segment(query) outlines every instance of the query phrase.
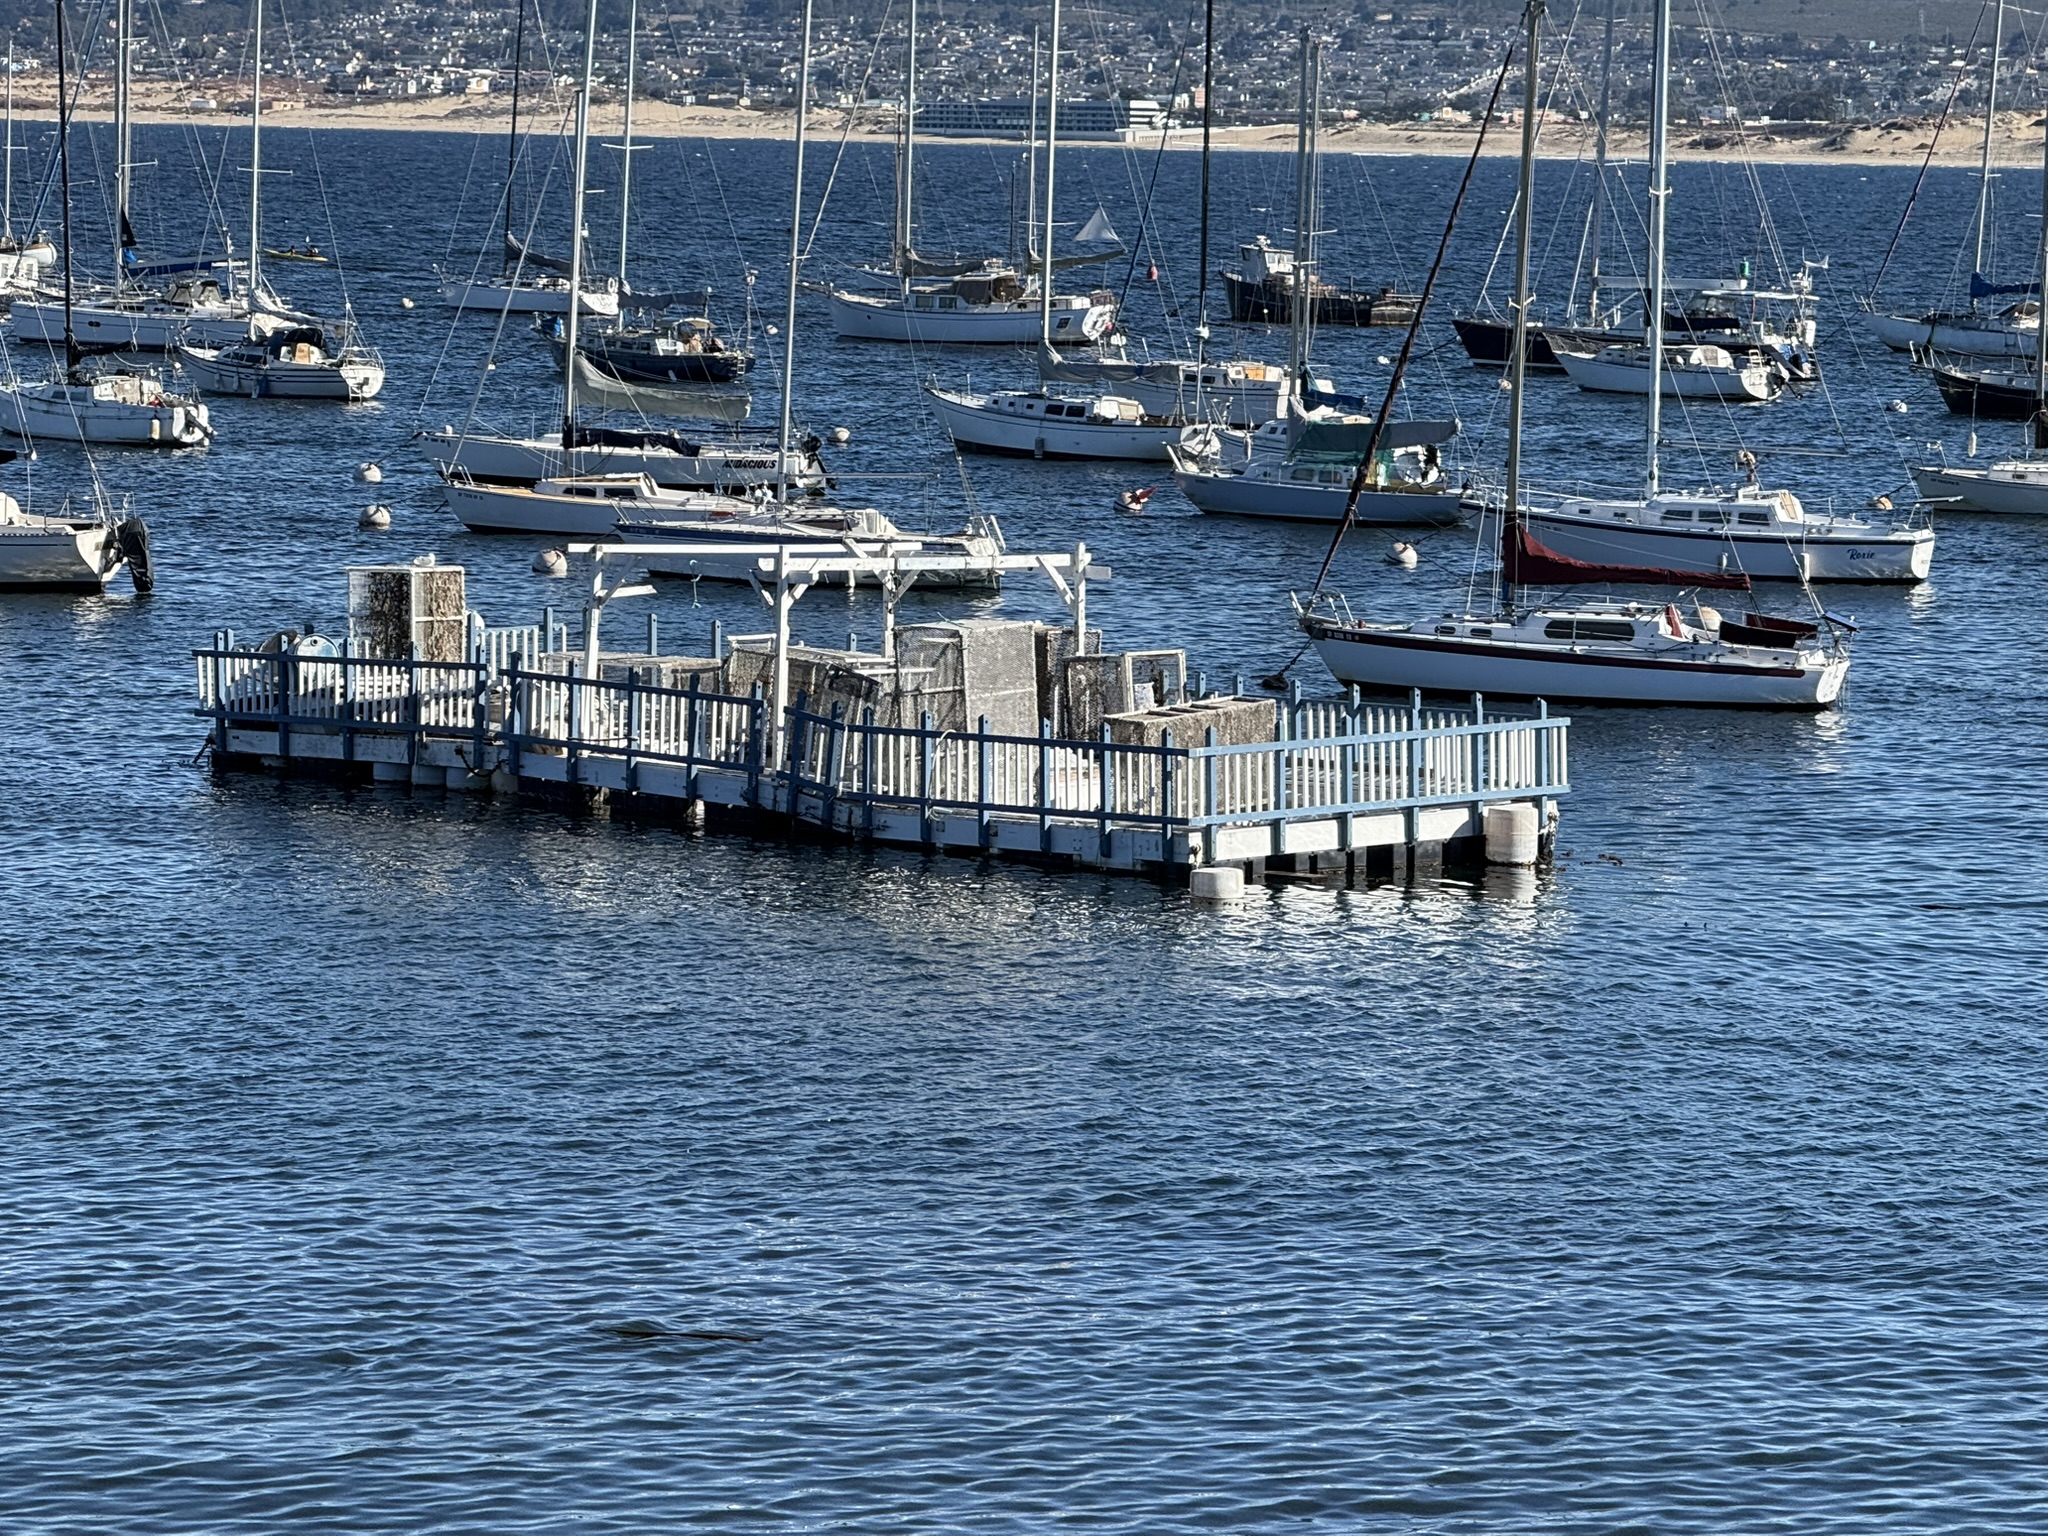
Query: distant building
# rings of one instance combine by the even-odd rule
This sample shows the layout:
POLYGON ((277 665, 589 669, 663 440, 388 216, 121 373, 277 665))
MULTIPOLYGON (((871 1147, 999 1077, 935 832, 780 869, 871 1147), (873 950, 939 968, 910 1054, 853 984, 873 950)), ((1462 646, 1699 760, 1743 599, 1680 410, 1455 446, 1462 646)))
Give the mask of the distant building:
MULTIPOLYGON (((1056 123, 1060 138, 1129 142, 1159 133, 1169 120, 1166 108, 1153 98, 1061 100, 1056 123)), ((916 114, 918 133, 927 135, 1025 139, 1030 134, 1032 103, 1027 97, 969 102, 919 102, 916 114)), ((1038 104, 1041 124, 1045 116, 1044 102, 1038 104)))

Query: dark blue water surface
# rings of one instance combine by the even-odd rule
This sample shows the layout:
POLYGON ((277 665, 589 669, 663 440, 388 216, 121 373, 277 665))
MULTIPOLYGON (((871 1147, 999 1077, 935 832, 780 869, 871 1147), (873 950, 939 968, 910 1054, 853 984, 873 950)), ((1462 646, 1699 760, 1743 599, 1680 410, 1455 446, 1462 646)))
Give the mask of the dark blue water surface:
MULTIPOLYGON (((1834 594, 1863 624, 1845 706, 1819 718, 1579 711, 1557 866, 1537 876, 1354 891, 1277 889, 1224 916, 1146 883, 682 835, 426 794, 207 777, 187 653, 214 628, 339 622, 343 565, 438 551, 495 623, 574 597, 527 572, 536 544, 467 537, 440 507, 408 433, 467 416, 493 327, 437 308, 430 266, 469 267, 492 227, 499 145, 458 136, 276 131, 273 238, 331 245, 393 377, 381 402, 348 409, 220 402, 211 452, 99 458, 156 532, 158 595, 0 605, 0 729, 7 782, 0 1001, 0 1528, 30 1533, 798 1530, 2020 1531, 2048 1508, 2048 1167, 2044 1032, 2043 529, 1949 517, 1925 587, 1834 594), (390 533, 355 531, 373 494, 397 508, 390 533)), ((1138 520, 1110 505, 1146 469, 974 461, 956 468, 919 401, 920 377, 1022 380, 1017 358, 839 343, 804 299, 798 417, 854 432, 836 467, 930 475, 848 484, 914 524, 995 511, 1016 548, 1092 544, 1117 571, 1090 606, 1118 642, 1185 644, 1212 676, 1267 673, 1295 651, 1284 594, 1311 581, 1324 533, 1195 518, 1168 487, 1138 520)), ((1672 411, 1666 469, 1680 484, 1727 478, 1738 442, 1815 506, 1897 490, 1910 455, 1969 431, 1853 322, 1912 173, 1848 166, 1760 173, 1786 257, 1823 256, 1825 388, 1741 415, 1672 411)), ((736 331, 750 265, 759 309, 780 311, 787 146, 666 142, 638 158, 640 282, 707 283, 736 331)), ((1329 157, 1333 270, 1419 285, 1460 165, 1329 157)), ((1641 408, 1541 380, 1531 391, 1532 479, 1634 482, 1641 408)), ((1744 173, 1688 164, 1677 174, 1673 267, 1696 276, 1769 255, 1744 173)), ((1003 242, 1005 152, 956 146, 923 157, 929 245, 1003 242)), ((1448 533, 1404 574, 1364 535, 1338 561, 1356 606, 1413 616, 1463 592, 1471 535, 1448 533)), ((1414 374, 1416 411, 1459 411, 1467 466, 1498 465, 1502 398, 1435 321, 1414 374)), ((812 274, 886 255, 889 158, 856 145, 839 170, 812 274)), ((1939 297, 1975 196, 1964 173, 1935 173, 1885 285, 1903 303, 1939 297)), ((1133 328, 1164 338, 1167 283, 1193 288, 1194 156, 1159 171, 1161 285, 1132 288, 1133 328)), ((1287 226, 1284 158, 1234 153, 1217 161, 1218 247, 1287 226)), ((191 137, 153 129, 139 224, 170 249, 199 229, 191 137)), ((1095 148, 1062 159, 1063 220, 1104 207, 1130 236, 1151 157, 1095 148)), ((1442 292, 1475 297, 1513 187, 1509 162, 1483 165, 1442 292)), ((552 411, 538 344, 510 334, 479 415, 521 426, 552 411)), ((676 589, 652 602, 674 644, 762 619, 750 594, 676 589)), ((1380 389, 1398 335, 1327 332, 1318 356, 1340 384, 1380 389)), ((815 594, 798 611, 802 634, 873 636, 872 601, 815 594)), ((1545 295, 1562 303, 1580 227, 1572 212, 1539 237, 1545 295)), ((923 598, 920 612, 1048 613, 1050 598, 1021 586, 997 601, 923 598)), ((85 484, 83 458, 54 446, 32 468, 39 499, 85 484)), ((278 271, 301 303, 336 304, 335 273, 278 271)), ((1546 208, 1584 188, 1559 164, 1543 170, 1546 208)), ((776 368, 763 362, 755 418, 772 420, 776 368)), ((560 245, 559 174, 539 229, 560 245)))

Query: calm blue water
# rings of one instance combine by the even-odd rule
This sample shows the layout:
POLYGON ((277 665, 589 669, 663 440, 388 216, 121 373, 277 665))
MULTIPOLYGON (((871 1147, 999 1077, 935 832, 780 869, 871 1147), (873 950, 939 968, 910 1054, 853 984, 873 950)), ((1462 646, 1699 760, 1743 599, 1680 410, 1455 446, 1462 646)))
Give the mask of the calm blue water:
MULTIPOLYGON (((425 796, 205 777, 186 653, 213 628, 339 620, 342 564, 435 551, 470 568, 473 600, 500 623, 573 598, 527 573, 532 545, 467 538, 438 507, 407 434, 466 414, 491 327, 438 312, 428 266, 469 263, 490 226, 494 142, 345 133, 278 133, 274 238, 335 246, 393 376, 384 401, 348 410, 221 403, 213 452, 100 460, 156 531, 159 594, 0 605, 6 821, 0 985, 0 1527, 29 1533, 812 1530, 2013 1532, 2041 1521, 2048 1250, 2044 1011, 2042 529, 1952 520, 1925 588, 1837 595, 1865 624, 1846 707, 1818 719, 1580 711, 1558 865, 1539 877, 1365 891, 1279 889, 1221 917, 1147 884, 687 836, 425 796), (394 530, 357 533, 365 459, 386 464, 394 530)), ((1909 454, 1968 430, 1848 323, 1911 175, 1846 167, 1761 174, 1789 255, 1824 256, 1826 390, 1751 413, 1674 419, 1673 478, 1726 477, 1738 436, 1813 503, 1895 489, 1909 454)), ((1186 644, 1212 675, 1268 672, 1294 651, 1283 594, 1311 579, 1322 534, 1111 507, 1140 469, 970 462, 966 483, 1021 547, 1088 539, 1117 569, 1092 606, 1120 641, 1186 644)), ((665 144, 640 158, 642 281, 711 282, 738 327, 745 263, 778 309, 788 158, 782 146, 665 144)), ((799 415, 854 430, 840 466, 932 476, 853 483, 909 520, 956 521, 968 493, 918 402, 919 375, 1020 377, 1010 359, 832 343, 806 299, 799 415)), ((1336 270, 1418 283, 1458 166, 1330 159, 1336 270)), ((1531 404, 1534 479, 1634 478, 1637 414, 1541 381, 1531 404)), ((1683 168, 1675 267, 1714 272, 1757 250, 1755 204, 1738 173, 1683 168)), ((1392 615, 1425 611, 1462 588, 1470 536, 1445 534, 1404 574, 1363 537, 1339 561, 1355 604, 1392 615)), ((957 147, 928 153, 931 244, 1001 238, 1003 154, 957 147)), ((856 147, 839 170, 817 272, 883 253, 890 175, 883 151, 856 147)), ((1886 289, 1907 303, 1938 298, 1974 194, 1964 175, 1934 177, 1886 289)), ((1432 327, 1415 408, 1461 412, 1474 465, 1497 461, 1500 399, 1432 327)), ((1236 154, 1217 163, 1219 246, 1283 227, 1284 161, 1236 154)), ((1064 218, 1104 204, 1127 235, 1150 160, 1097 149, 1063 160, 1064 218)), ((191 140, 149 133, 144 232, 190 239, 191 140)), ((1512 184, 1504 161, 1483 168, 1445 297, 1477 291, 1512 184)), ((549 411, 538 346, 508 338, 482 415, 518 423, 549 411)), ((655 602, 670 641, 756 619, 751 596, 678 590, 655 602)), ((1163 268, 1192 277, 1193 157, 1160 172, 1163 268)), ((1329 333, 1320 356, 1343 384, 1377 388, 1395 335, 1329 333)), ((873 605, 814 595, 798 617, 817 640, 873 631, 873 605)), ((39 497, 83 484, 82 460, 53 448, 32 468, 39 497)), ((1562 297, 1578 235, 1570 220, 1546 244, 1545 291, 1562 297)), ((333 303, 332 273, 278 272, 302 303, 333 303)), ((1140 280, 1134 327, 1160 336, 1162 300, 1140 280)))

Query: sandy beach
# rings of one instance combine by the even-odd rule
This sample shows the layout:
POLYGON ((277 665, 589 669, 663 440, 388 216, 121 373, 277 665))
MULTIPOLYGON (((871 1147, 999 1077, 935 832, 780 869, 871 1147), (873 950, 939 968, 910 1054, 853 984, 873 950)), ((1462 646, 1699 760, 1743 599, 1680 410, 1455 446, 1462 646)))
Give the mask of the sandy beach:
MULTIPOLYGON (((1685 126, 1672 129, 1672 152, 1679 159, 1918 166, 1934 145, 1934 164, 1974 167, 1982 150, 1981 120, 1950 119, 1935 146, 1936 119, 1915 117, 1868 125, 1766 125, 1741 128, 1685 126)), ((284 127, 502 133, 510 119, 507 95, 455 95, 366 100, 306 92, 294 83, 281 81, 265 108, 265 119, 284 127)), ((634 105, 635 137, 772 140, 791 136, 794 113, 786 110, 755 110, 726 106, 682 106, 645 98, 634 105)), ((1470 126, 1334 122, 1321 135, 1326 152, 1374 155, 1467 155, 1478 129, 1470 126)), ((137 123, 232 125, 247 122, 246 83, 227 81, 170 92, 152 84, 136 87, 137 123)), ((2027 112, 2000 114, 1991 157, 1999 165, 2036 164, 2041 159, 2041 118, 2027 112)), ((1296 135, 1292 123, 1217 129, 1212 142, 1224 150, 1290 150, 1296 135)), ((1591 126, 1574 122, 1553 122, 1543 127, 1539 152, 1551 159, 1584 159, 1594 152, 1591 126)), ((54 117, 54 79, 24 75, 17 83, 16 116, 47 122, 54 117)), ((524 102, 521 115, 536 123, 568 122, 567 91, 524 102)), ((76 113, 80 122, 103 122, 111 116, 111 88, 91 82, 76 113)), ((848 111, 832 107, 811 113, 811 133, 833 140, 848 134, 848 111)), ((1485 155, 1519 154, 1519 126, 1498 123, 1486 134, 1485 155)), ((1644 159, 1647 144, 1641 130, 1618 130, 1610 138, 1610 154, 1620 159, 1644 159)), ((887 143, 893 136, 885 119, 856 112, 852 139, 887 143)), ((597 103, 596 120, 611 131, 621 114, 617 98, 597 103)), ((1180 152, 1199 148, 1199 134, 1176 131, 1167 146, 1180 152)), ((950 137, 945 143, 1002 142, 950 137)))

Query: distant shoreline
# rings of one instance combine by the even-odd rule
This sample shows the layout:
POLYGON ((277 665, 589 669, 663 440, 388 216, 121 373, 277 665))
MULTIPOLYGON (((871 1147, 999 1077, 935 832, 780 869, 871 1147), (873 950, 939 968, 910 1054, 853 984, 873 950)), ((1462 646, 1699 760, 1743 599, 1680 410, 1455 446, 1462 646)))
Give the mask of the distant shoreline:
MULTIPOLYGON (((1739 129, 1687 125, 1672 132, 1673 158, 1682 161, 1917 167, 1926 158, 1934 127, 1932 119, 1901 119, 1873 126, 1756 126, 1739 129)), ((323 96, 281 96, 263 113, 267 127, 502 134, 509 124, 509 99, 502 97, 443 96, 357 102, 323 96)), ((794 112, 696 106, 642 99, 634 107, 635 138, 786 142, 792 137, 794 112)), ((1326 153, 1395 156, 1469 156, 1475 126, 1336 122, 1320 135, 1326 153)), ((249 122, 248 112, 231 110, 234 97, 194 90, 189 94, 228 104, 211 110, 167 103, 161 91, 138 91, 137 125, 235 128, 249 122)), ((2032 113, 2001 114, 1991 158, 1996 165, 2037 164, 2041 156, 2038 120, 2032 113)), ((1293 124, 1217 128, 1212 140, 1219 151, 1290 151, 1296 138, 1293 124)), ((1538 153, 1547 160, 1591 159, 1594 139, 1589 124, 1558 122, 1544 125, 1538 153)), ((1974 167, 1981 152, 1981 124, 1962 119, 1944 129, 1934 164, 1974 167)), ((814 110, 809 131, 814 142, 848 137, 862 143, 892 143, 892 132, 857 123, 849 136, 845 108, 814 110)), ((25 76, 17 87, 16 118, 44 124, 54 120, 51 88, 25 76)), ((1519 154, 1519 127, 1497 124, 1487 134, 1484 156, 1506 158, 1519 154)), ((1641 129, 1626 129, 1610 136, 1610 156, 1639 162, 1648 150, 1641 129)), ((74 120, 105 124, 112 114, 105 90, 89 91, 74 120)), ((606 134, 616 133, 621 107, 614 101, 599 101, 594 118, 606 134)), ((565 121, 567 113, 557 100, 530 107, 533 122, 565 121)), ((1199 133, 1175 132, 1166 147, 1181 154, 1200 148, 1199 133)), ((921 142, 1014 146, 1018 139, 946 137, 921 142)), ((1155 138, 1124 146, 1148 154, 1160 146, 1155 138)), ((1101 141, 1083 141, 1073 148, 1104 148, 1101 141)))

